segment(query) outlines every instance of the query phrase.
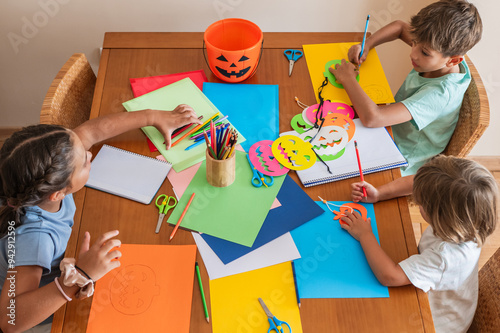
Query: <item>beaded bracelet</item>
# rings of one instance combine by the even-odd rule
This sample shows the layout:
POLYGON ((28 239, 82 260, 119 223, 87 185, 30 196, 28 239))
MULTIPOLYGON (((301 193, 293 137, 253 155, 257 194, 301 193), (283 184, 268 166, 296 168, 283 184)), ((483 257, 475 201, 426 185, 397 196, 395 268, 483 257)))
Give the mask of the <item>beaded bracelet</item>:
POLYGON ((57 287, 60 292, 68 302, 73 300, 71 299, 73 298, 70 298, 63 290, 58 280, 58 278, 57 276, 54 280, 55 283, 57 287))
POLYGON ((73 258, 66 258, 61 261, 60 266, 62 281, 64 285, 68 287, 76 285, 80 287, 80 291, 74 296, 78 299, 81 299, 92 296, 94 292, 94 281, 88 277, 86 273, 84 273, 87 277, 83 276, 80 272, 76 270, 75 266, 76 260, 73 258))

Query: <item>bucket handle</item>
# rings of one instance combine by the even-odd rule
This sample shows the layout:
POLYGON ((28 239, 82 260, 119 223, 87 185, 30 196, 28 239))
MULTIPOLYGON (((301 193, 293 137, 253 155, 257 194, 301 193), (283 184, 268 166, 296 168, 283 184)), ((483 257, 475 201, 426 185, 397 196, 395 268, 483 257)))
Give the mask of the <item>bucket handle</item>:
MULTIPOLYGON (((255 73, 259 65, 262 58, 263 47, 264 39, 263 39, 261 43, 261 51, 259 56, 259 60, 257 64, 252 72, 249 76, 248 78, 251 78, 255 73)), ((207 65, 211 72, 211 70, 210 65, 209 65, 205 51, 205 49, 206 51, 204 39, 203 42, 203 46, 202 50, 204 57, 205 61, 207 65)))

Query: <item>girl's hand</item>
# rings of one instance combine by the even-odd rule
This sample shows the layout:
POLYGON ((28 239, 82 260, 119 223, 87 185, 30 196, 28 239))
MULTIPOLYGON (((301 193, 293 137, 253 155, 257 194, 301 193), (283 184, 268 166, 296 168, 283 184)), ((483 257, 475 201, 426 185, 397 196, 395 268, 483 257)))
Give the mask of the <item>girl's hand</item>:
POLYGON ((360 60, 359 56, 361 52, 361 44, 357 44, 352 46, 349 50, 348 53, 348 57, 349 61, 353 63, 353 64, 360 65, 366 60, 369 50, 366 43, 365 42, 365 47, 361 58, 360 60))
POLYGON ((359 182, 351 184, 351 188, 352 190, 351 194, 351 198, 353 202, 360 202, 358 201, 369 203, 374 203, 379 201, 379 192, 374 186, 364 181, 363 182, 359 182), (367 197, 363 197, 363 187, 365 188, 367 195, 367 197))
POLYGON ((195 112, 189 105, 181 104, 176 107, 173 111, 169 112, 158 111, 155 118, 154 125, 162 134, 164 136, 165 140, 166 149, 169 149, 171 144, 171 135, 174 130, 178 128, 191 123, 196 124, 202 124, 195 112))
POLYGON ((355 239, 359 241, 362 236, 366 234, 372 234, 371 223, 371 219, 367 217, 367 221, 364 221, 361 216, 358 212, 354 211, 353 213, 345 212, 345 216, 341 217, 341 220, 348 224, 340 223, 341 227, 349 232, 355 239))
POLYGON ((90 236, 89 232, 86 232, 81 247, 77 265, 83 270, 95 281, 99 280, 103 276, 111 270, 120 266, 120 263, 117 259, 122 255, 120 251, 116 250, 110 251, 116 247, 120 247, 121 241, 117 239, 110 239, 118 235, 118 230, 117 230, 107 232, 100 236, 94 244, 90 248, 90 236))
POLYGON ((335 69, 331 67, 330 66, 329 70, 335 77, 338 82, 338 83, 343 84, 347 81, 345 80, 354 79, 356 82, 356 78, 359 73, 358 68, 351 63, 346 61, 345 59, 341 59, 341 64, 337 64, 335 65, 335 69))

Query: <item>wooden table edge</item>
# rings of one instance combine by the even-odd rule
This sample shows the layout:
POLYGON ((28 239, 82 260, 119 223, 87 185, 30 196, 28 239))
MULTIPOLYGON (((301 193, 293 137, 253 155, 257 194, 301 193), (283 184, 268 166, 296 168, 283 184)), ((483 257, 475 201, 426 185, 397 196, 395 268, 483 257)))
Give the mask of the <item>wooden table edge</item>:
MULTIPOLYGON (((204 47, 203 42, 203 32, 106 32, 104 37, 103 46, 104 49, 136 49, 145 48, 149 49, 162 48, 177 48, 182 49, 191 48, 200 49, 204 47)), ((363 32, 343 32, 339 33, 327 32, 263 32, 263 47, 268 49, 271 48, 280 48, 284 49, 293 48, 302 48, 302 45, 307 44, 350 42, 361 42, 363 37, 363 32)))

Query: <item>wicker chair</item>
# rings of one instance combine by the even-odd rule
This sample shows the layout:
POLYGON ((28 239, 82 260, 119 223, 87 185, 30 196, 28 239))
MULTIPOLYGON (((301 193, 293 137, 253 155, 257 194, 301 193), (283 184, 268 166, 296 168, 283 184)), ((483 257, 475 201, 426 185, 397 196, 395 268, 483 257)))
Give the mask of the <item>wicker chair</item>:
POLYGON ((40 115, 40 123, 45 124, 57 124, 72 129, 89 119, 93 96, 96 81, 96 77, 85 55, 80 53, 74 53, 64 65, 54 79, 48 91, 43 103, 40 115))
POLYGON ((483 84, 478 72, 470 59, 466 55, 466 61, 469 67, 472 79, 468 88, 464 95, 462 106, 460 110, 459 118, 454 132, 447 146, 443 152, 446 155, 451 155, 459 157, 466 157, 482 135, 488 126, 490 117, 489 105, 487 95, 483 84))
POLYGON ((479 295, 477 309, 471 326, 468 331, 470 333, 482 332, 486 333, 491 332, 500 332, 500 247, 481 269, 479 272, 479 295))

